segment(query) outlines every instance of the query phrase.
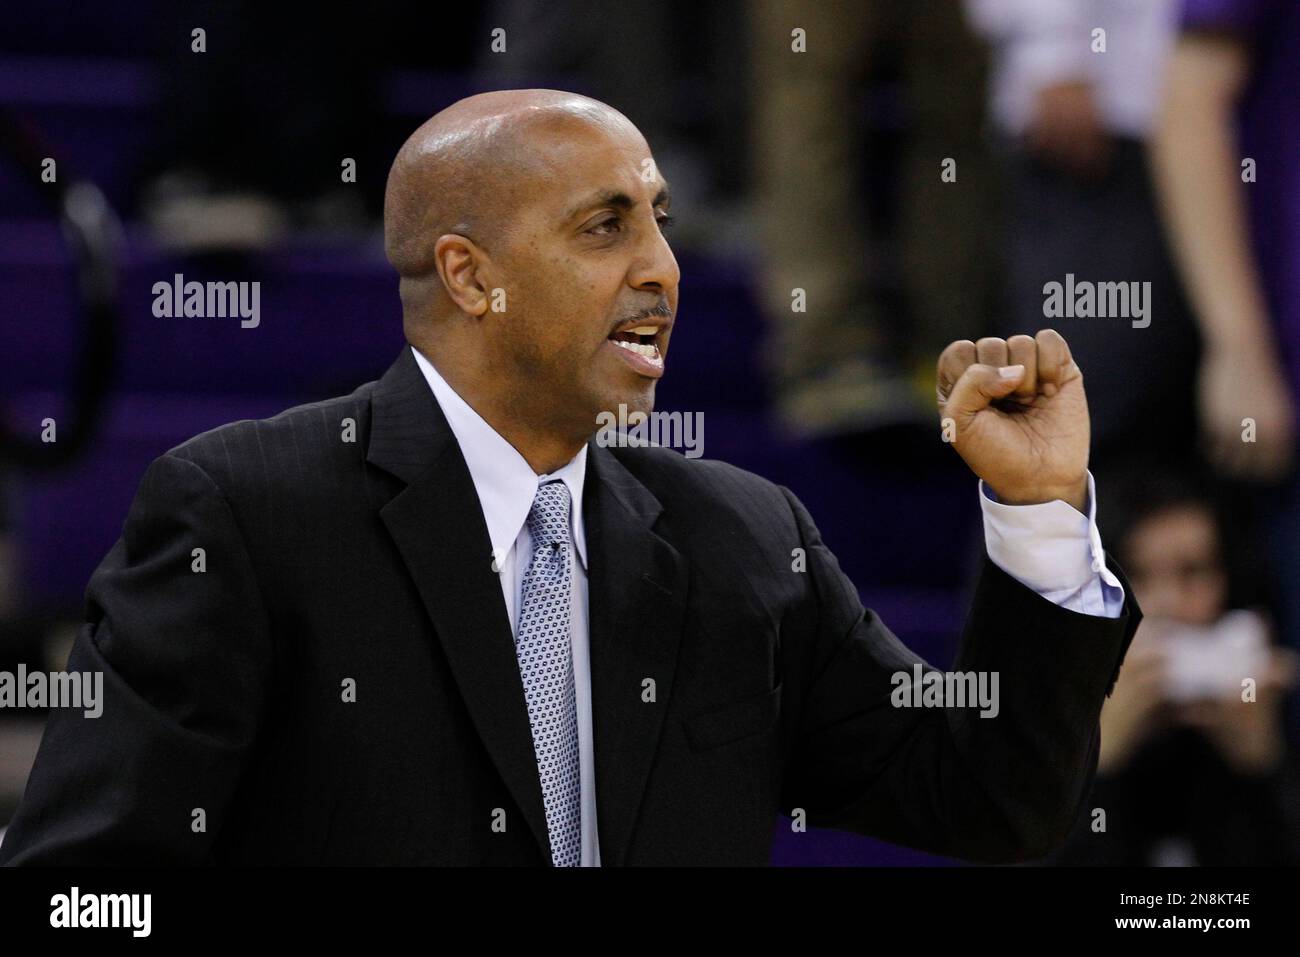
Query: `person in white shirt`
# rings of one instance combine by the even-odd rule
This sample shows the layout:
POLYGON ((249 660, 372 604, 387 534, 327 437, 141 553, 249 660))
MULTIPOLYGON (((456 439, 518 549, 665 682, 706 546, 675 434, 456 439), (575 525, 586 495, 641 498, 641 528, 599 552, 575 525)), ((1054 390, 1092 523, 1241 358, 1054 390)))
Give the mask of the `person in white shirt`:
POLYGON ((990 110, 1006 185, 1002 217, 1006 305, 993 330, 998 335, 1046 322, 1061 332, 1090 376, 1090 398, 1095 421, 1093 463, 1102 479, 1110 466, 1121 471, 1135 454, 1159 461, 1185 459, 1196 444, 1194 389, 1198 336, 1166 243, 1148 163, 1148 142, 1160 107, 1164 70, 1177 32, 1177 0, 965 0, 969 18, 991 46, 990 110), (1074 307, 1086 290, 1117 288, 1128 294, 1126 303, 1097 296, 1093 306, 1074 307), (1070 304, 1051 297, 1057 287, 1069 291, 1070 304))

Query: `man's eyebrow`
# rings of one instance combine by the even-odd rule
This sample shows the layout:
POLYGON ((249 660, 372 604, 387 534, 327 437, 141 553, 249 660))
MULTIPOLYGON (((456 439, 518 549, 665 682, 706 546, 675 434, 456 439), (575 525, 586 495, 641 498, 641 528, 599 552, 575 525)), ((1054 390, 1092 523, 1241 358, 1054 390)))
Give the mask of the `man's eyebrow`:
MULTIPOLYGON (((598 207, 609 206, 625 212, 630 210, 636 205, 636 201, 626 193, 619 190, 612 189, 601 191, 573 206, 564 217, 564 221, 569 221, 584 211, 598 207)), ((671 202, 670 188, 665 184, 656 195, 651 203, 653 207, 663 206, 667 207, 671 202)))

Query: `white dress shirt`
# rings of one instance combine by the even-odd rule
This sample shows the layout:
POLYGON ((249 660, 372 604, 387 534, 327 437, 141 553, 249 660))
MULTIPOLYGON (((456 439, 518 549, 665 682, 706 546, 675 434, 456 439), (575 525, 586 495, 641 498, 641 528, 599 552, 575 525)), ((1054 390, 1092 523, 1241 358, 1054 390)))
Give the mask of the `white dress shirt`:
MULTIPOLYGON (((458 395, 417 348, 413 354, 450 426, 462 452, 482 506, 512 630, 516 635, 524 571, 532 555, 531 538, 526 521, 539 485, 557 478, 565 482, 571 497, 571 554, 575 556, 571 585, 570 625, 579 743, 581 809, 581 866, 600 866, 595 794, 593 728, 590 694, 587 557, 581 507, 586 469, 587 445, 564 467, 545 475, 536 475, 521 454, 458 395)), ((1119 617, 1124 595, 1116 577, 1100 563, 1101 545, 1096 529, 1092 478, 1089 474, 1089 517, 1062 501, 1014 507, 999 503, 986 488, 981 496, 987 547, 991 559, 1013 576, 1058 605, 1083 613, 1119 617)))
POLYGON ((986 548, 990 558, 1012 577, 1059 606, 1084 614, 1114 618, 1119 617, 1124 604, 1124 591, 1117 577, 1105 566, 1103 549, 1096 521, 1095 482, 1088 472, 1087 516, 1062 500, 1030 505, 1011 506, 1001 503, 983 481, 979 482, 986 548))
POLYGON ((991 105, 994 119, 1004 131, 1016 137, 1024 133, 1035 113, 1037 95, 1044 86, 1079 80, 1089 84, 1106 130, 1145 141, 1153 124, 1162 91, 1163 68, 1177 33, 1178 0, 965 0, 971 24, 993 43, 991 105), (1106 30, 1106 52, 1093 52, 1093 30, 1106 30))

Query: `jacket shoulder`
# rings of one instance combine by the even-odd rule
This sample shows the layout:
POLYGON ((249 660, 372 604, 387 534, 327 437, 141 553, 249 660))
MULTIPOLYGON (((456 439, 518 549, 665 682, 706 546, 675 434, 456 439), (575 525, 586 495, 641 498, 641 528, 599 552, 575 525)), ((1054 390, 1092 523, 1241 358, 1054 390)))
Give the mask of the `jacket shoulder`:
POLYGON ((201 433, 170 449, 163 455, 188 461, 204 471, 223 489, 238 487, 249 472, 254 471, 264 480, 278 473, 314 471, 347 461, 364 458, 370 415, 370 401, 376 382, 368 382, 349 394, 295 406, 264 419, 246 419, 224 424, 201 433))
POLYGON ((689 458, 675 451, 658 447, 612 448, 621 464, 656 496, 667 509, 675 506, 696 511, 707 509, 712 516, 729 515, 751 520, 759 518, 766 522, 787 520, 793 523, 793 493, 768 479, 721 460, 701 458, 689 458))

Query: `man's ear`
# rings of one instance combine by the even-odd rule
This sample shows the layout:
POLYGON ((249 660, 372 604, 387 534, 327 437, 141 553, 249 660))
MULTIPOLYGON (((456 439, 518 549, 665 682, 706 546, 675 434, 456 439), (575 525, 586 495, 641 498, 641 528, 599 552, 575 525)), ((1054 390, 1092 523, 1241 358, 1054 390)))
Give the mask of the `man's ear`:
POLYGON ((487 258, 483 250, 467 237, 457 234, 444 234, 436 241, 434 249, 435 264, 440 278, 451 300, 465 313, 478 318, 485 314, 489 304, 487 287, 481 275, 487 258))

